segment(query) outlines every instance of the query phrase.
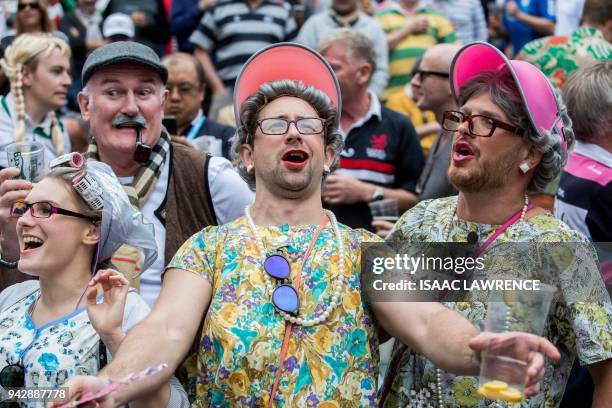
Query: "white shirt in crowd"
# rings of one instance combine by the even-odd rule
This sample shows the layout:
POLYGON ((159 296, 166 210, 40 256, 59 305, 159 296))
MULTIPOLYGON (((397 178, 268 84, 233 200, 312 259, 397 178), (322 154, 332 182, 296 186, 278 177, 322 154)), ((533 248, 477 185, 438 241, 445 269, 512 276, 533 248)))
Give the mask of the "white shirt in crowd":
POLYGON ((585 0, 558 0, 556 3, 556 16, 555 35, 568 35, 577 30, 580 25, 580 23, 583 11, 585 0))

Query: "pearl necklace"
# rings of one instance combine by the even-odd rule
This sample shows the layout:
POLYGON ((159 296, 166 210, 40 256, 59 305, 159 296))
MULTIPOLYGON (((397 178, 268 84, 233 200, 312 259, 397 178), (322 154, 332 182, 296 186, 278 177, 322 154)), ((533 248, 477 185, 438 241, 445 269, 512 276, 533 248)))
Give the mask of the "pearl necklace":
MULTIPOLYGON (((442 372, 440 368, 436 368, 436 386, 438 407, 440 408, 443 407, 442 382, 441 379, 442 372)), ((456 201, 453 210, 453 216, 450 222, 445 225, 444 234, 444 238, 446 242, 451 242, 450 238, 450 234, 452 226, 454 222, 457 218, 456 213, 457 207, 457 203, 456 201)), ((525 218, 529 204, 528 197, 526 193, 524 196, 524 205, 521 211, 521 214, 518 222, 516 223, 517 225, 523 222, 525 218)), ((516 235, 514 230, 510 238, 510 241, 516 241, 516 235)), ((510 316, 508 314, 506 317, 506 326, 509 322, 508 320, 510 316)))
MULTIPOLYGON (((324 311, 320 315, 316 317, 314 315, 310 316, 297 317, 283 311, 276 309, 286 321, 303 326, 312 326, 326 321, 330 314, 340 303, 340 295, 345 277, 344 254, 344 245, 341 236, 337 220, 333 212, 325 209, 325 214, 328 216, 337 239, 338 252, 339 256, 339 272, 334 284, 334 288, 329 305, 325 307, 324 311)), ((245 213, 247 221, 254 234, 261 255, 265 257, 267 253, 263 241, 253 220, 250 214, 250 206, 246 206, 245 213)), ((271 296, 275 288, 271 279, 264 270, 264 279, 267 288, 271 296)))
MULTIPOLYGON (((453 215, 451 221, 445 225, 443 233, 444 238, 445 242, 452 242, 450 237, 452 226, 457 219, 458 219, 456 214, 457 210, 457 201, 456 201, 452 210, 453 215)), ((529 201, 526 193, 524 196, 524 205, 521 211, 520 217, 516 225, 520 224, 524 221, 529 205, 529 201)), ((509 241, 516 241, 516 234, 514 229, 509 241)), ((513 227, 511 226, 509 229, 513 227)))

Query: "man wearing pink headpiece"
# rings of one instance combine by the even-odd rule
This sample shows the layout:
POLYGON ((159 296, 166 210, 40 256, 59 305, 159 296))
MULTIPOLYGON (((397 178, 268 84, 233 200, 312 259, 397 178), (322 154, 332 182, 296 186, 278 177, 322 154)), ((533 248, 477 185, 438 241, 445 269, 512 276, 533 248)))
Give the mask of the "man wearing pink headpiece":
MULTIPOLYGON (((472 43, 463 47, 456 55, 451 66, 451 90, 459 108, 455 111, 445 111, 442 125, 446 130, 454 132, 448 176, 459 192, 459 196, 421 202, 401 217, 387 241, 422 242, 472 242, 486 258, 495 254, 506 254, 503 273, 512 273, 512 280, 545 278, 557 289, 544 330, 544 336, 550 339, 561 352, 561 360, 554 364, 548 361, 539 393, 521 401, 521 407, 558 407, 574 360, 588 366, 595 383, 594 406, 612 406, 612 347, 609 337, 612 327, 612 307, 598 270, 596 260, 584 236, 540 208, 529 204, 527 192, 538 191, 559 174, 567 160, 567 148, 574 143, 574 135, 563 103, 541 71, 526 62, 509 60, 489 43, 472 43), (563 248, 564 263, 545 271, 534 268, 539 247, 563 248)), ((480 401, 478 378, 457 376, 444 371, 418 352, 396 344, 381 398, 381 406, 405 406, 410 402, 419 406, 494 406, 491 400, 480 401)), ((478 326, 484 323, 488 309, 478 294, 471 292, 452 302, 446 301, 450 296, 442 292, 439 297, 445 306, 460 313, 478 326)), ((497 276, 487 269, 487 277, 497 276)))

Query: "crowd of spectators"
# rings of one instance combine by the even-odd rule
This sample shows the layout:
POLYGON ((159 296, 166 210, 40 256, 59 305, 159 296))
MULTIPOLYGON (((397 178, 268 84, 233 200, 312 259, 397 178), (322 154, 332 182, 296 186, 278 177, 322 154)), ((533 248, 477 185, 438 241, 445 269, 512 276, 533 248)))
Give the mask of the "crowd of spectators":
MULTIPOLYGON (((96 146, 95 136, 106 131, 103 124, 90 119, 95 99, 105 97, 88 83, 86 60, 91 53, 110 43, 117 43, 117 59, 125 42, 142 43, 154 51, 167 71, 167 97, 163 103, 163 125, 170 141, 181 146, 176 152, 162 151, 157 154, 173 164, 169 174, 155 167, 148 188, 179 174, 190 182, 176 186, 172 199, 179 200, 178 192, 206 200, 207 213, 192 221, 189 231, 174 231, 165 217, 176 223, 183 214, 165 214, 167 191, 143 190, 134 195, 145 215, 154 218, 158 240, 180 237, 183 241, 202 225, 223 224, 240 216, 244 205, 252 201, 253 194, 234 170, 237 164, 231 150, 237 125, 233 104, 235 82, 244 64, 263 47, 280 42, 295 42, 319 51, 337 76, 341 93, 339 130, 345 144, 337 167, 324 181, 322 195, 324 206, 335 213, 340 223, 378 233, 383 239, 392 231, 393 223, 373 220, 368 203, 383 199, 397 200, 398 217, 421 201, 457 195, 457 191, 447 176, 453 133, 443 129, 445 111, 458 110, 449 81, 453 59, 463 45, 476 41, 492 43, 509 58, 526 61, 540 69, 564 98, 578 140, 562 175, 531 195, 532 200, 593 241, 612 242, 612 190, 612 7, 607 0, 122 0, 4 0, 0 6, 0 167, 6 167, 4 148, 8 143, 28 137, 43 140, 48 161, 69 151, 104 155, 124 185, 147 179, 139 170, 123 172, 121 157, 108 158, 109 145, 96 146), (17 46, 44 32, 53 37, 53 53, 32 63, 29 54, 16 52, 17 46), (196 166, 200 174, 190 179, 188 164, 196 166), (208 154, 205 160, 194 157, 194 149, 208 154), (40 76, 41 66, 49 71, 51 76, 40 76)), ((173 247, 140 277, 141 295, 151 307, 159 292, 161 271, 178 247, 173 247)), ((579 393, 589 388, 588 375, 574 367, 567 401, 584 401, 579 393)), ((0 277, 0 289, 24 279, 13 273, 0 277)), ((129 250, 116 260, 130 258, 129 250)), ((611 272, 603 280, 612 284, 611 272)))

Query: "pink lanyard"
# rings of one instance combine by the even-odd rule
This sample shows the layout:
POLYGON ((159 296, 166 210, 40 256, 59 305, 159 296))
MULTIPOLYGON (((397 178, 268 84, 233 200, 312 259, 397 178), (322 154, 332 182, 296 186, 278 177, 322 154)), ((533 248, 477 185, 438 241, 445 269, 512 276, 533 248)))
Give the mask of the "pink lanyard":
MULTIPOLYGON (((477 249, 473 255, 473 258, 477 258, 484 253, 487 248, 502 234, 510 227, 514 224, 520 220, 522 212, 522 208, 512 216, 498 229, 490 236, 486 239, 484 243, 477 249)), ((438 301, 442 301, 447 293, 448 293, 448 289, 445 289, 439 292, 438 301)), ((526 213, 534 207, 531 203, 530 203, 527 207, 526 213)))
MULTIPOLYGON (((272 407, 274 403, 274 398, 278 390, 280 378, 282 372, 282 368, 285 360, 288 348, 290 336, 293 324, 288 321, 285 329, 279 361, 279 367, 274 380, 268 403, 268 407, 272 407)), ((305 264, 320 234, 327 223, 328 219, 327 215, 325 215, 318 227, 311 241, 307 250, 303 256, 301 266, 300 272, 297 276, 295 282, 295 289, 299 294, 301 279, 305 264)))
MULTIPOLYGON (((498 237, 505 232, 508 228, 514 224, 519 221, 520 217, 521 217, 522 209, 516 213, 509 219, 497 230, 490 236, 487 239, 479 248, 475 253, 474 256, 476 258, 480 256, 494 241, 498 237)), ((530 203, 527 207, 526 212, 530 211, 534 206, 530 203)))

